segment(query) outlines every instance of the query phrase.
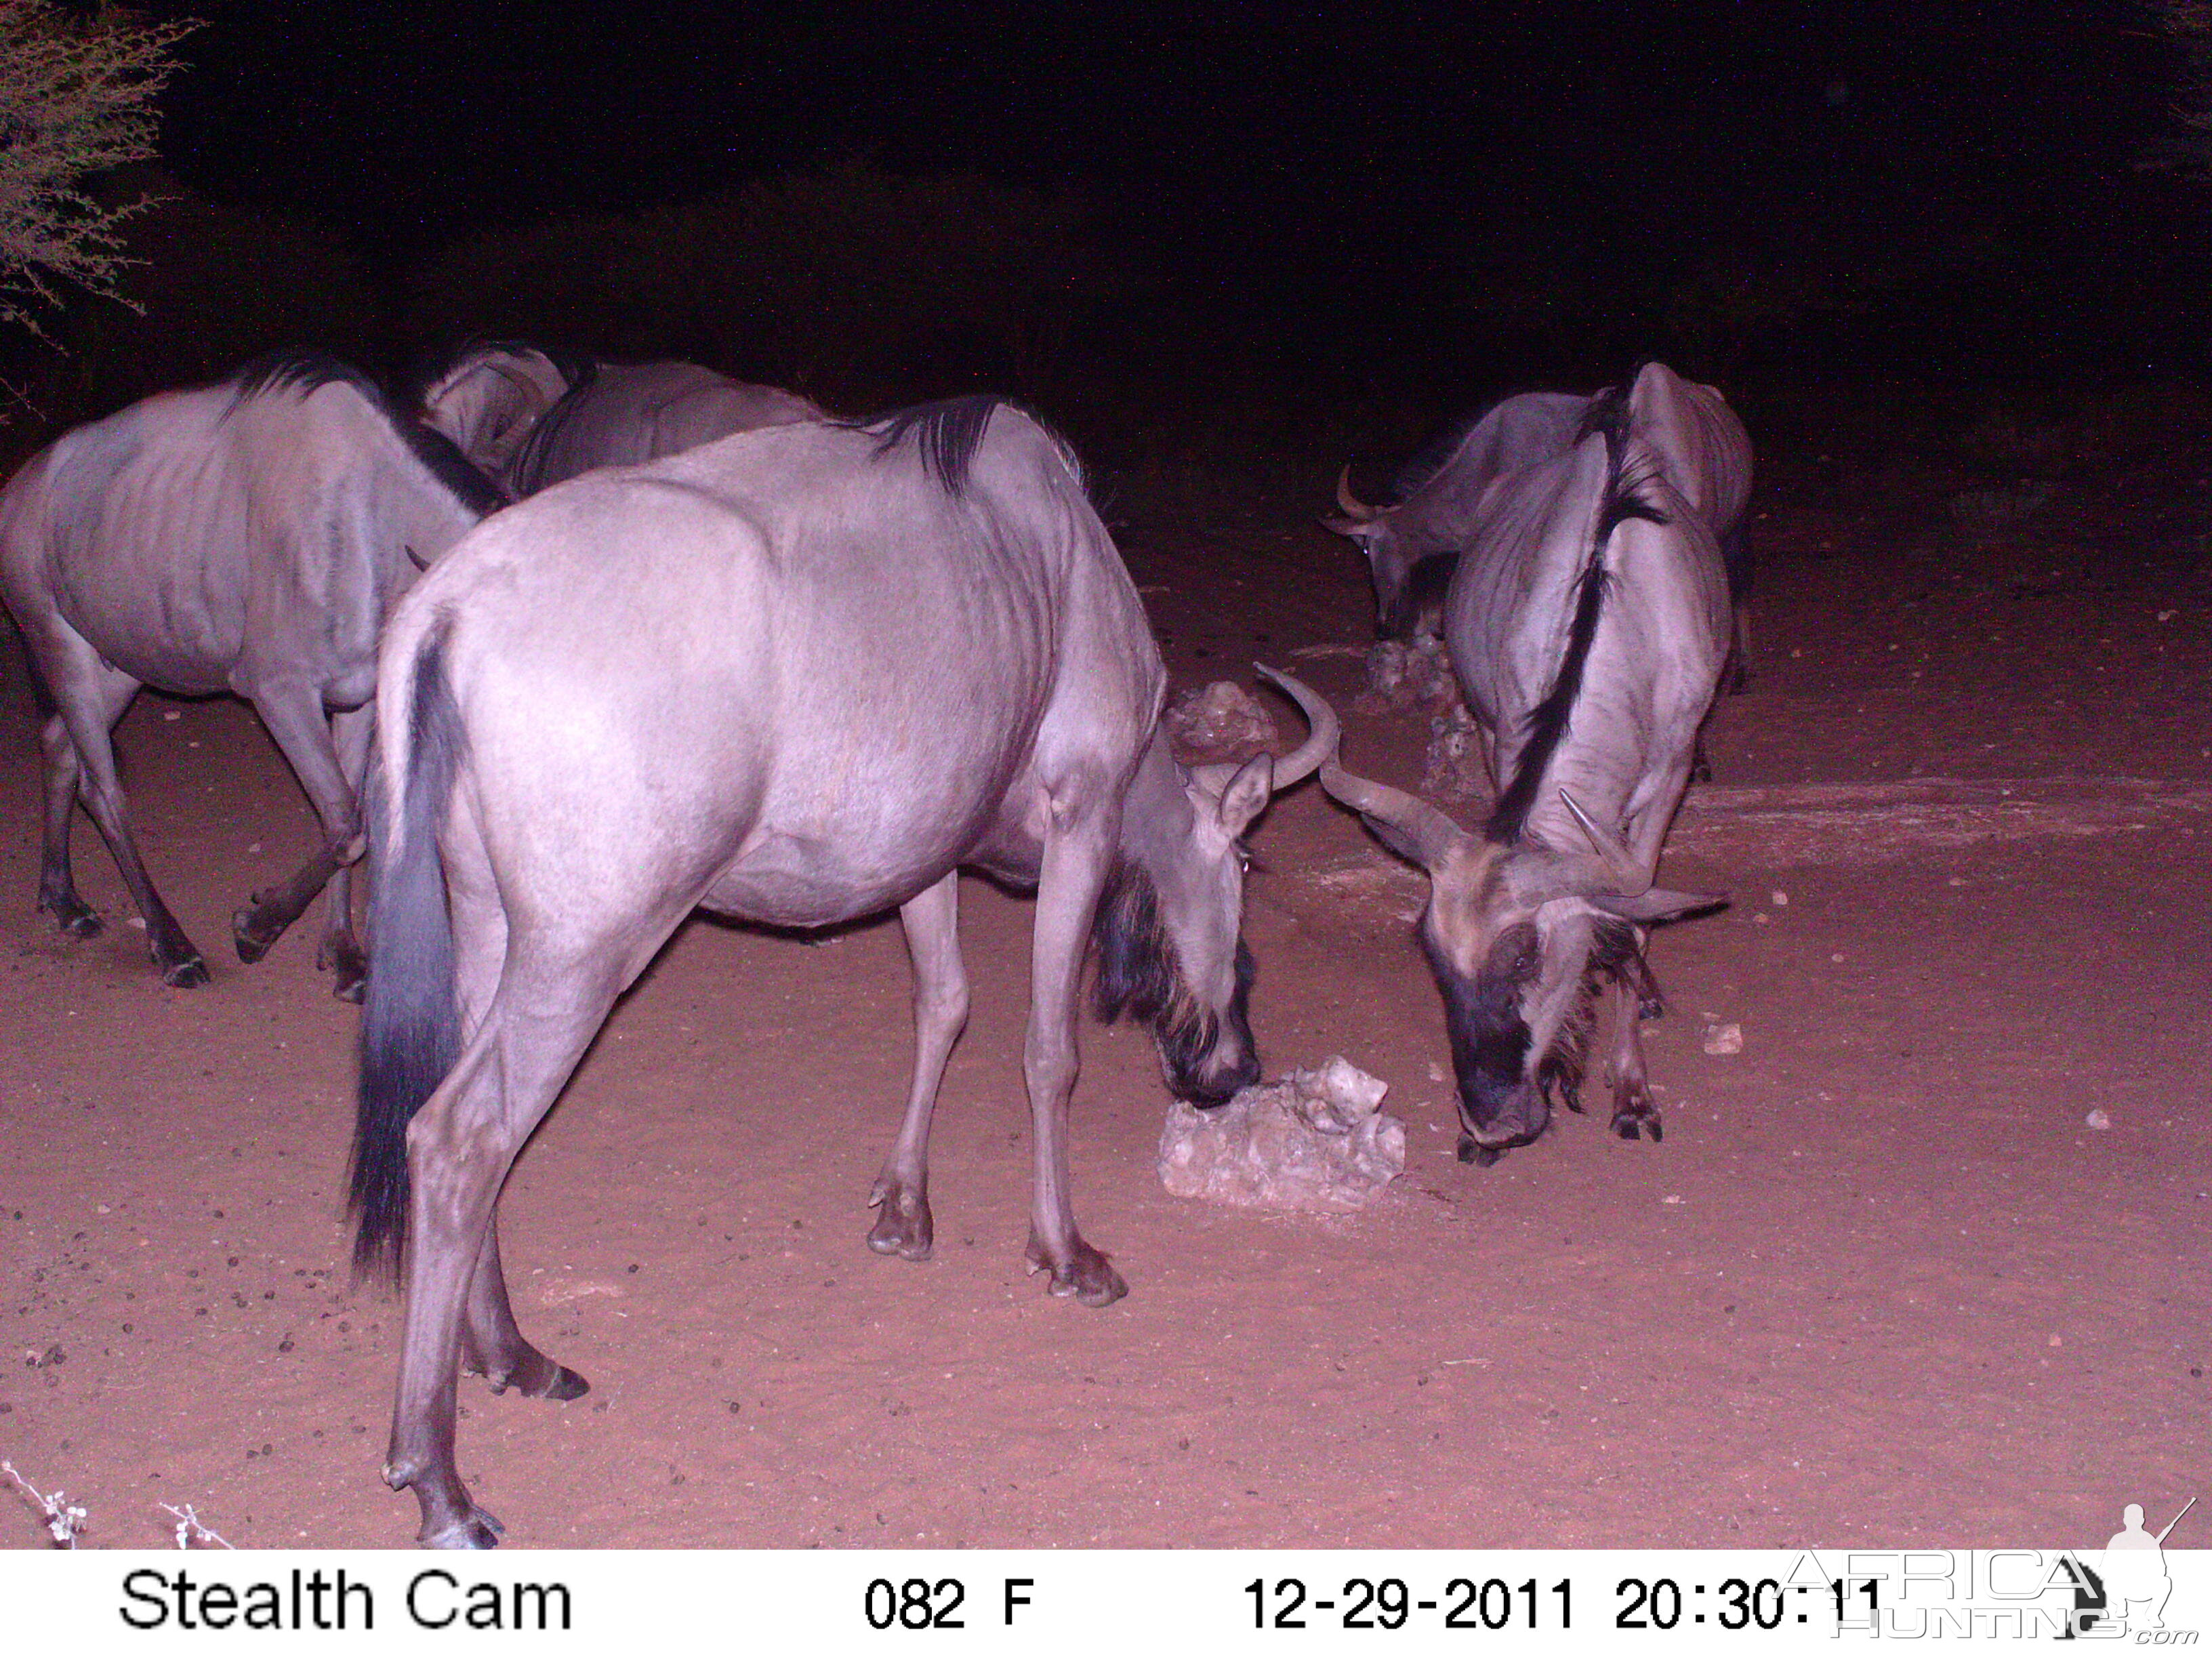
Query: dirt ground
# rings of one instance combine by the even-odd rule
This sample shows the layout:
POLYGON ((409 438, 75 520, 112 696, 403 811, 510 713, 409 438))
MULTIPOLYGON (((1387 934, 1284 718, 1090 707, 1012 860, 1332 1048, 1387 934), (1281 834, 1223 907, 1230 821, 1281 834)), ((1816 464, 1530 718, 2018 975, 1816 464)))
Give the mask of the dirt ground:
MULTIPOLYGON (((2205 1474, 2212 1010, 2205 969, 2212 793, 2212 489, 2190 469, 2068 486, 2017 523, 1959 522, 1956 479, 1801 477, 1764 485, 1751 690, 1720 705, 1710 738, 1717 780, 1685 807, 1662 880, 1730 891, 1732 908, 1662 932, 1652 956, 1673 1010, 1650 1036, 1664 1144, 1612 1139, 1600 1108, 1485 1171, 1457 1164, 1442 1013, 1408 927, 1422 888, 1309 785, 1262 821, 1247 929, 1261 965, 1254 1019, 1271 1074, 1340 1052, 1383 1079, 1410 1133, 1407 1174, 1378 1206, 1347 1220, 1261 1217, 1169 1198, 1153 1165, 1166 1101, 1146 1039, 1087 1024, 1073 1131, 1079 1214, 1133 1289, 1104 1312, 1052 1299, 1023 1273, 1028 1133, 1018 1066, 1029 906, 972 883, 963 903, 975 1012, 947 1076, 933 1170, 939 1253, 922 1267, 869 1253, 864 1197, 894 1127, 908 1052, 903 947, 888 923, 805 941, 695 921, 623 1004, 507 1189, 506 1254, 526 1329, 593 1385, 571 1405, 497 1397, 464 1382, 461 1469, 521 1546, 1764 1546, 2094 1544, 2130 1500, 2170 1516, 2205 1474), (1708 1026, 1739 1024, 1741 1053, 1706 1054, 1708 1026)), ((119 732, 149 865, 215 972, 205 989, 162 988, 108 857, 80 817, 78 879, 110 930, 75 944, 34 914, 39 789, 34 733, 13 640, 0 647, 0 1456, 88 1508, 89 1546, 165 1545, 176 1504, 242 1547, 403 1545, 416 1506, 379 1481, 399 1318, 392 1299, 349 1282, 340 1210, 356 1011, 331 999, 306 925, 252 969, 231 957, 228 914, 305 854, 311 821, 276 752, 242 706, 142 697, 119 732)), ((1190 530, 1139 520, 1118 529, 1181 687, 1277 661, 1346 702, 1370 635, 1364 576, 1350 548, 1313 526, 1326 485, 1190 530)), ((1347 763, 1410 785, 1427 734, 1417 716, 1347 716, 1347 763)), ((0 1542, 46 1541, 29 1504, 4 1498, 0 1542)))

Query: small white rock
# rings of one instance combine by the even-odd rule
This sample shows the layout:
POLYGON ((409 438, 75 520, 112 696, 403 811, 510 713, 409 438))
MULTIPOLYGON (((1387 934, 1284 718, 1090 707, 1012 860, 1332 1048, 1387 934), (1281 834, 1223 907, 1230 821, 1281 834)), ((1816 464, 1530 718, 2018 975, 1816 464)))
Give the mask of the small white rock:
POLYGON ((2100 1108, 2090 1111, 2087 1115, 2085 1121, 2087 1127, 2092 1130, 2106 1131, 2112 1127, 2111 1119, 2107 1113, 2100 1108))
POLYGON ((1775 890, 1771 895, 1771 902, 1777 908, 1786 908, 1790 902, 1789 896, 1785 890, 1775 890))
POLYGON ((173 722, 178 720, 180 717, 179 711, 165 711, 161 719, 166 722, 173 722))
POLYGON ((1744 1045, 1743 1035, 1740 1024, 1733 1023, 1710 1025, 1705 1033, 1703 1045, 1704 1052, 1709 1055, 1723 1056, 1741 1054, 1744 1045))
POLYGON ((1427 1066, 1428 1077, 1431 1082, 1441 1083, 1446 1080, 1445 1072, 1439 1063, 1431 1060, 1427 1066))
POLYGON ((127 919, 126 925, 141 931, 144 931, 147 925, 142 917, 133 916, 127 919))

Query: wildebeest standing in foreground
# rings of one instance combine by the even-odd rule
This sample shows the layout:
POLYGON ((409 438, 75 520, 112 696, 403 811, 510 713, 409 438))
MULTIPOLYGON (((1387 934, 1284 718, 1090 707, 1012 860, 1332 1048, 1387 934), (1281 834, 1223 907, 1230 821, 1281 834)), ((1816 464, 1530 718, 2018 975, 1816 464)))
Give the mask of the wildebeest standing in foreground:
POLYGON ((422 416, 517 499, 600 466, 639 463, 672 455, 723 437, 772 425, 825 418, 820 408, 795 392, 735 380, 699 365, 676 361, 625 364, 559 355, 520 342, 477 342, 463 349, 431 377, 421 398, 422 416))
POLYGON ((1587 436, 1565 454, 1501 478, 1484 497, 1445 601, 1445 640, 1481 735, 1498 799, 1480 834, 1469 834, 1431 804, 1324 763, 1323 788, 1358 811, 1380 839, 1431 877, 1419 935, 1443 998, 1457 1077, 1463 1158, 1485 1164, 1545 1130, 1553 1090, 1577 1110, 1588 1030, 1606 981, 1618 990, 1609 1060, 1616 1088, 1613 1127, 1624 1139, 1659 1138, 1662 1123, 1646 1081, 1638 1025, 1657 1000, 1643 955, 1647 926, 1720 901, 1652 887, 1662 843, 1688 778, 1697 738, 1729 648, 1727 579, 1707 520, 1677 476, 1683 447, 1667 431, 1669 371, 1651 365, 1631 390, 1593 399, 1587 436))
MULTIPOLYGON (((1370 507, 1351 494, 1348 467, 1337 484, 1340 514, 1324 522, 1358 544, 1368 560, 1377 599, 1379 630, 1385 638, 1408 639, 1426 613, 1434 613, 1481 515, 1483 498, 1498 480, 1523 467, 1556 459, 1578 442, 1594 398, 1576 394, 1533 392, 1506 398, 1401 467, 1388 505, 1370 507)), ((1755 574, 1747 528, 1753 457, 1747 432, 1717 388, 1686 380, 1656 364, 1634 376, 1631 395, 1650 440, 1664 455, 1668 476, 1716 538, 1728 580, 1733 612, 1730 685, 1740 690, 1748 665, 1746 611, 1755 574)))
POLYGON ((586 1385, 524 1340, 508 1307, 496 1240, 495 1206, 509 1165, 622 993, 694 907, 762 923, 812 927, 899 907, 915 972, 915 1066, 903 1121, 873 1190, 872 1249, 918 1260, 932 1250, 926 1146, 933 1098, 969 1005, 957 936, 957 871, 964 866, 1037 890, 1024 1072, 1035 1126, 1030 1263, 1057 1294, 1104 1305, 1126 1285, 1078 1230, 1070 1200, 1065 1114, 1076 1073, 1075 1011, 1087 943, 1097 939, 1100 1012, 1150 1022, 1173 1091, 1214 1105, 1260 1075, 1246 1011, 1253 964, 1240 936, 1243 832, 1279 787, 1318 766, 1326 732, 1282 762, 1179 769, 1157 724, 1165 678, 1140 602, 1066 451, 1025 414, 989 398, 928 406, 869 427, 788 425, 570 482, 493 519, 418 586, 392 620, 383 655, 377 882, 352 1194, 364 1267, 405 1246, 405 1334, 386 1480, 417 1493, 428 1544, 488 1546, 497 1528, 465 1490, 453 1462, 456 1369, 537 1395, 571 1399, 586 1385))
POLYGON ((22 632, 43 708, 46 795, 40 904, 71 936, 91 937, 101 924, 74 889, 68 846, 73 803, 80 798, 106 840, 146 924, 152 960, 171 986, 204 984, 205 963, 156 893, 135 844, 109 734, 142 684, 184 696, 231 692, 251 701, 300 780, 320 821, 324 845, 291 881, 254 896, 232 919, 239 956, 255 962, 326 884, 330 907, 320 953, 341 996, 359 996, 362 957, 349 921, 349 869, 360 835, 356 797, 368 754, 378 630, 401 591, 501 499, 441 435, 392 414, 373 383, 328 357, 294 355, 264 359, 214 386, 161 394, 65 434, 24 465, 0 495, 0 593, 22 632))

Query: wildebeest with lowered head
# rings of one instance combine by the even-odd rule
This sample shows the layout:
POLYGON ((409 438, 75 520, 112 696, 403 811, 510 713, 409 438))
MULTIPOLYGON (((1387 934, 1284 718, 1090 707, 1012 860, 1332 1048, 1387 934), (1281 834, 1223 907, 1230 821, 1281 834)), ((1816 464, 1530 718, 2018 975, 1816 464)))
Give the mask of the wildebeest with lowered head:
POLYGON ((1695 744, 1728 649, 1727 582, 1707 520, 1677 477, 1678 453, 1656 441, 1641 410, 1664 410, 1668 371, 1655 364, 1631 388, 1593 399, 1586 436, 1565 454, 1500 478, 1485 495, 1446 599, 1444 638, 1480 730, 1498 799, 1479 835, 1404 792, 1322 765, 1324 790, 1358 810, 1381 841, 1427 872, 1431 887, 1419 934, 1445 1003, 1457 1077, 1464 1158, 1482 1163, 1536 1138, 1547 1125, 1553 1090, 1577 1109, 1584 1043, 1603 980, 1619 990, 1610 1060, 1616 1085, 1613 1128, 1626 1139, 1660 1135, 1660 1118, 1645 1079, 1638 1024, 1657 996, 1642 957, 1647 925, 1720 902, 1652 886, 1662 840, 1688 779, 1695 744))
POLYGON ((671 361, 629 365, 570 356, 520 342, 476 342, 459 351, 428 378, 421 400, 422 415, 517 500, 599 466, 639 463, 675 454, 716 439, 772 425, 826 418, 820 408, 797 393, 733 380, 697 364, 671 361))
POLYGON ((1119 1273, 1079 1234, 1070 1201, 1066 1111, 1076 1073, 1074 1015, 1087 942, 1097 938, 1101 1007, 1150 1021, 1174 1092, 1213 1105, 1260 1075, 1245 1006, 1253 967, 1240 939, 1244 831, 1279 787, 1319 764, 1322 733, 1283 762, 1179 769, 1158 726, 1165 676, 1139 600, 1066 449, 1026 414, 986 398, 919 409, 866 428, 798 423, 750 433, 650 465, 592 473, 521 502, 450 555, 393 617, 384 649, 377 884, 352 1189, 364 1264, 405 1249, 405 1336, 386 1479, 418 1496, 426 1543, 489 1546, 496 1527, 465 1490, 453 1462, 454 1378, 461 1364, 531 1395, 573 1398, 585 1384, 523 1339, 504 1291, 494 1210, 507 1168, 622 993, 694 907, 758 922, 813 927, 898 907, 915 974, 916 1060, 903 1121, 873 1191, 872 1249, 920 1260, 933 1248, 926 1149, 933 1098, 969 1005, 957 936, 957 872, 965 866, 1037 890, 1024 1072, 1033 1114, 1035 1167, 1029 1261, 1058 1294, 1102 1305, 1125 1294, 1119 1273))
POLYGON ((391 605, 417 574, 501 500, 441 435, 394 414, 360 372, 325 356, 295 353, 264 359, 216 386, 159 395, 64 435, 25 465, 0 495, 0 594, 21 630, 43 707, 46 795, 40 904, 71 936, 96 934, 100 923, 74 888, 68 848, 73 804, 80 799, 105 837, 145 922, 153 962, 173 987, 205 983, 205 963, 160 898, 137 854, 109 734, 142 684, 186 696, 230 691, 252 702, 297 775, 320 820, 325 843, 292 880, 254 896, 232 920, 240 957, 256 961, 326 884, 330 900, 321 953, 341 996, 359 996, 362 960, 350 926, 349 870, 360 835, 356 798, 368 751, 378 632, 391 605))
MULTIPOLYGON (((1507 398, 1431 446, 1401 469, 1386 505, 1370 507, 1351 494, 1348 467, 1337 484, 1340 514, 1324 520, 1328 527, 1356 541, 1368 560, 1377 601, 1379 630, 1384 638, 1406 639, 1437 613, 1460 556, 1474 534, 1485 496, 1498 480, 1524 467, 1554 460, 1578 442, 1595 399, 1577 394, 1533 392, 1507 398)), ((1747 526, 1753 459, 1747 431, 1720 392, 1652 364, 1658 373, 1632 375, 1631 394, 1646 438, 1666 459, 1668 473, 1718 542, 1734 611, 1730 686, 1741 690, 1748 648, 1745 611, 1754 579, 1747 526)))

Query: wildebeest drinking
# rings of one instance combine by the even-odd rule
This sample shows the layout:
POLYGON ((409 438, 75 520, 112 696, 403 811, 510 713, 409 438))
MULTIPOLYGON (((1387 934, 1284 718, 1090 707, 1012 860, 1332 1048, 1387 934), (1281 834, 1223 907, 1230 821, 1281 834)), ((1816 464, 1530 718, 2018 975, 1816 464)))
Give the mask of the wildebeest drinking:
POLYGON ((1628 388, 1593 399, 1583 439, 1557 459, 1502 477, 1482 496, 1445 601, 1445 635, 1455 671, 1480 727, 1497 800, 1478 836, 1413 795, 1323 764, 1323 788, 1357 810, 1381 840, 1428 873, 1432 888, 1419 935, 1444 1000, 1457 1077, 1463 1158, 1485 1164, 1545 1130, 1554 1091, 1577 1110, 1584 1050, 1602 981, 1619 989, 1609 1061, 1616 1086, 1613 1127, 1626 1139, 1662 1132, 1646 1080, 1638 1024, 1657 999, 1643 954, 1645 925, 1720 902, 1652 887, 1662 841, 1689 776, 1696 741, 1729 647, 1728 585, 1712 532, 1680 470, 1686 447, 1669 434, 1674 376, 1653 364, 1628 388))
POLYGON ((1030 1264, 1058 1294, 1102 1305, 1125 1293, 1121 1276, 1079 1233, 1070 1199, 1066 1114, 1076 1070, 1074 1014, 1087 943, 1097 938, 1101 1009, 1151 1023, 1170 1088, 1190 1100, 1218 1103, 1261 1075, 1245 1010, 1253 963, 1240 939, 1244 832, 1278 787, 1319 765, 1319 740, 1284 760, 1179 770, 1156 727, 1165 678, 1139 600, 1065 449, 1021 411, 979 398, 921 409, 866 428, 789 424, 571 482, 500 514, 432 573, 392 618, 383 655, 377 882, 352 1189, 365 1264, 405 1249, 406 1328, 386 1479, 417 1493, 426 1543, 488 1546, 496 1528, 465 1489, 454 1465, 455 1375, 461 1364, 529 1395, 568 1399, 585 1384, 525 1340, 510 1312, 496 1242, 495 1201, 510 1164, 622 993, 694 907, 779 926, 819 926, 899 907, 915 975, 916 1062, 903 1121, 874 1188, 873 1249, 919 1260, 933 1248, 926 1148, 933 1097, 969 1006, 957 934, 957 870, 966 866, 1037 890, 1024 1068, 1035 1129, 1030 1264))
POLYGON ((772 425, 823 418, 819 408, 795 392, 735 380, 697 364, 672 361, 629 364, 574 357, 520 342, 478 342, 461 349, 429 379, 422 398, 422 416, 517 499, 602 465, 638 463, 674 454, 716 439, 772 425))
POLYGON ((74 888, 68 847, 73 803, 80 798, 108 843, 146 925, 153 962, 173 987, 205 983, 205 963, 160 898, 138 855, 109 735, 142 684, 186 696, 231 691, 252 702, 299 778, 320 821, 325 842, 292 880, 253 897, 232 920, 240 957, 256 961, 327 884, 330 901, 321 955, 341 995, 358 995, 362 964, 349 920, 348 870, 360 832, 355 797, 369 749, 377 633, 391 605, 425 564, 456 541, 501 499, 442 436, 392 414, 367 378, 332 359, 296 354, 265 359, 217 386, 159 395, 65 434, 26 465, 0 495, 0 594, 21 629, 43 708, 46 793, 40 905, 74 937, 96 934, 100 922, 74 888))

